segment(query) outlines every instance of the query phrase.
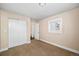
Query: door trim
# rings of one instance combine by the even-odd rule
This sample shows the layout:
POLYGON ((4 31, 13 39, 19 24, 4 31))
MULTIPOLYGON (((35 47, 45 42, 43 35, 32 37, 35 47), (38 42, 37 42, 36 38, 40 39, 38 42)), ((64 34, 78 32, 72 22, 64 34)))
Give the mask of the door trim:
POLYGON ((3 48, 5 49, 1 49, 0 52, 2 52, 8 50, 8 48, 3 48))
MULTIPOLYGON (((8 18, 8 48, 12 48, 17 46, 9 47, 9 24, 10 20, 22 21, 26 22, 26 33, 27 31, 27 22, 25 20, 21 20, 14 18, 8 18)), ((26 39, 26 43, 20 44, 18 46, 25 44, 29 43, 28 42, 26 39)), ((26 35, 27 37, 27 32, 26 35)))

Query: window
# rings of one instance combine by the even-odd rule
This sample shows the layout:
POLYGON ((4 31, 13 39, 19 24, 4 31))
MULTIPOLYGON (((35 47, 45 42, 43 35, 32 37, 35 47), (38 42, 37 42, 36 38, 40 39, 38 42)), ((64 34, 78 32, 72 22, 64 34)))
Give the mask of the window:
POLYGON ((62 18, 55 18, 51 20, 48 22, 48 31, 54 33, 61 33, 62 31, 62 18))

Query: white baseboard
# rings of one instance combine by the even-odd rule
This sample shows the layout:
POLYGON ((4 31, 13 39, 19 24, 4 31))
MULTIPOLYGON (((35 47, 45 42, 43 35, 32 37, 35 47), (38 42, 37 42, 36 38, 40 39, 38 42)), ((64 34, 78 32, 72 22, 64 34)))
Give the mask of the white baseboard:
POLYGON ((2 52, 8 50, 8 48, 4 48, 6 49, 1 49, 0 52, 2 52))
POLYGON ((32 43, 31 42, 31 40, 26 43, 28 44, 32 43))
POLYGON ((69 51, 79 54, 79 51, 74 49, 63 46, 50 42, 49 42, 45 40, 40 39, 40 41, 42 41, 48 43, 52 45, 54 45, 58 47, 62 48, 69 51))

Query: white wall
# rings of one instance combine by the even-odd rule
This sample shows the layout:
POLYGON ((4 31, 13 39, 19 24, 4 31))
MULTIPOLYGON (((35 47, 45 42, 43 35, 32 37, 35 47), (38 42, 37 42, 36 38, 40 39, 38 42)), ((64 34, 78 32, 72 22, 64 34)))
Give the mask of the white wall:
POLYGON ((2 10, 0 10, 1 16, 0 20, 1 24, 0 22, 0 27, 1 33, 0 32, 1 35, 0 41, 1 40, 0 46, 1 44, 1 49, 5 49, 8 48, 8 20, 9 18, 13 18, 19 20, 25 20, 27 24, 27 35, 28 43, 30 43, 31 30, 31 19, 29 17, 18 14, 6 11, 2 10), (5 31, 6 31, 6 32, 5 33, 5 31))
MULTIPOLYGON (((63 13, 62 13, 49 17, 40 21, 40 39, 46 41, 51 42, 53 45, 53 43, 58 45, 66 47, 71 49, 78 50, 79 52, 79 8, 74 9, 63 13), (63 28, 62 29, 62 33, 56 33, 48 32, 48 22, 53 19, 58 17, 62 17, 63 28)), ((52 10, 52 12, 53 12, 53 11, 52 10)))

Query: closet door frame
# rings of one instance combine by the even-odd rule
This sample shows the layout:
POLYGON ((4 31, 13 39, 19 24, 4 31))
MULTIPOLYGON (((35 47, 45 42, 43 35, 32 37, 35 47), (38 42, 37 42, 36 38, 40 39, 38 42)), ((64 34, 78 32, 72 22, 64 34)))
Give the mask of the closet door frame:
POLYGON ((22 44, 28 43, 27 42, 27 24, 26 20, 20 20, 12 18, 9 18, 8 20, 8 48, 10 48, 21 45, 23 44, 16 45, 15 46, 13 41, 13 46, 10 46, 10 38, 9 35, 10 35, 9 31, 10 33, 9 28, 10 24, 9 23, 11 20, 14 21, 21 21, 26 23, 25 27, 26 25, 26 35, 25 33, 26 38, 26 42, 22 44))

